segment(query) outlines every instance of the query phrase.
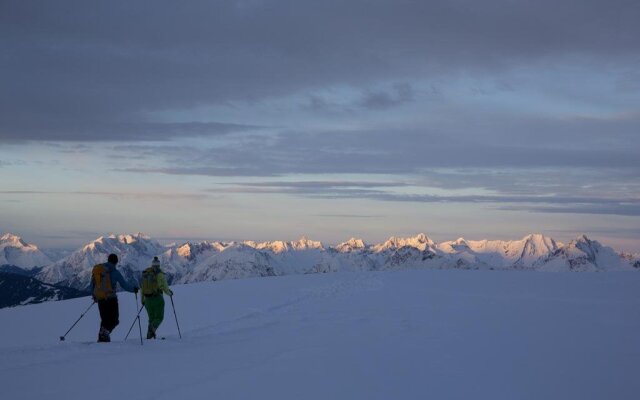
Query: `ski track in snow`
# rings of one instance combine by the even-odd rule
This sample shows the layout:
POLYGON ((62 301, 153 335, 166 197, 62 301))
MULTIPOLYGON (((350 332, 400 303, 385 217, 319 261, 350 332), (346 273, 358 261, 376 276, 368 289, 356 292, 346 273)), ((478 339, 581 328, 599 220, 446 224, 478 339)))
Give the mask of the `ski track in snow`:
MULTIPOLYGON (((344 273, 345 279, 322 286, 314 288, 300 290, 301 294, 265 308, 252 311, 235 318, 218 322, 211 325, 193 330, 183 335, 185 339, 192 343, 210 342, 212 336, 219 336, 222 343, 232 342, 231 338, 238 334, 247 333, 278 324, 272 320, 280 314, 286 314, 301 303, 313 301, 328 297, 356 295, 358 292, 377 289, 382 287, 382 281, 373 274, 356 274, 344 273)), ((6 369, 0 367, 0 374, 11 371, 67 361, 86 354, 94 354, 103 357, 118 357, 119 353, 114 353, 114 346, 116 351, 129 350, 131 346, 139 346, 139 339, 136 335, 137 328, 135 324, 129 339, 125 342, 116 340, 108 345, 99 344, 94 342, 79 342, 66 341, 54 346, 23 347, 8 351, 4 355, 12 366, 6 369), (32 358, 37 358, 42 361, 34 363, 26 361, 32 358)), ((167 301, 164 324, 174 322, 167 317, 172 317, 170 303, 167 301)), ((121 322, 114 334, 121 333, 131 325, 121 322)), ((175 342, 177 336, 168 337, 164 342, 175 342)), ((152 344, 145 340, 146 345, 152 344)), ((145 330, 143 326, 143 335, 145 330)))
MULTIPOLYGON (((278 313, 283 314, 289 313, 293 309, 303 303, 330 297, 355 295, 360 291, 376 290, 382 287, 382 281, 373 274, 354 274, 344 273, 345 279, 340 281, 316 288, 304 289, 300 291, 301 293, 280 303, 275 304, 264 309, 257 309, 234 319, 219 322, 215 324, 192 331, 190 335, 191 338, 202 337, 206 337, 212 334, 217 334, 230 335, 238 330, 225 326, 236 324, 244 323, 258 320, 273 316, 278 313)), ((253 328, 259 328, 261 323, 257 323, 253 328)))
MULTIPOLYGON (((64 342, 56 342, 86 306, 86 298, 0 310, 0 386, 9 399, 61 398, 134 399, 260 398, 287 399, 421 399, 425 398, 558 399, 635 399, 640 387, 633 371, 640 361, 640 279, 633 273, 587 274, 554 274, 456 271, 403 271, 393 272, 343 273, 254 279, 174 286, 176 306, 184 338, 178 338, 170 301, 166 302, 165 320, 159 331, 168 340, 139 342, 135 325, 127 342, 122 341, 136 311, 130 295, 120 294, 121 322, 108 345, 89 342, 97 334, 97 312, 88 313, 64 342), (109 391, 94 393, 91 382, 97 373, 114 387, 109 391)), ((143 330, 147 327, 143 311, 143 330)))

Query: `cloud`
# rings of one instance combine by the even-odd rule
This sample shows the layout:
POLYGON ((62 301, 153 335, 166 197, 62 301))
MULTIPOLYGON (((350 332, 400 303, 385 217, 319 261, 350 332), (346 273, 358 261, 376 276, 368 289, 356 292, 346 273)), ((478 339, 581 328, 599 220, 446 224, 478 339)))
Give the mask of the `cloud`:
POLYGON ((407 186, 410 184, 399 182, 378 182, 356 181, 298 181, 294 182, 271 182, 235 183, 220 185, 221 187, 206 190, 212 193, 246 193, 263 194, 276 193, 326 198, 343 197, 363 198, 374 195, 384 195, 384 188, 398 188, 407 186))
POLYGON ((409 183, 401 182, 392 182, 384 181, 380 182, 372 181, 278 181, 274 182, 233 183, 236 185, 245 186, 255 188, 273 188, 280 189, 285 188, 301 190, 320 191, 334 189, 341 189, 357 187, 360 188, 384 188, 405 187, 410 185, 409 183))
POLYGON ((152 192, 143 192, 89 191, 47 191, 25 190, 0 190, 0 195, 44 195, 48 196, 53 195, 105 196, 103 197, 125 198, 146 199, 158 199, 162 200, 183 199, 201 200, 210 196, 205 193, 174 193, 152 192))
MULTIPOLYGON (((597 227, 590 227, 587 229, 583 229, 583 231, 587 231, 594 234, 598 234, 612 236, 627 237, 629 236, 640 237, 640 228, 631 228, 617 227, 613 228, 609 227, 595 226, 597 227)), ((573 228, 575 229, 549 229, 548 232, 563 234, 568 234, 575 235, 576 233, 581 231, 581 229, 573 228)))
POLYGON ((566 214, 584 214, 607 215, 612 215, 636 217, 640 216, 640 204, 620 204, 616 202, 612 202, 612 204, 598 205, 584 205, 582 204, 562 207, 552 206, 517 207, 500 207, 500 209, 506 210, 517 211, 521 210, 525 211, 543 213, 566 214))
POLYGON ((0 93, 0 141, 42 141, 60 153, 62 163, 90 150, 91 143, 109 141, 123 145, 101 144, 110 157, 119 157, 117 171, 130 173, 204 177, 278 179, 276 184, 232 185, 218 190, 333 197, 371 198, 381 201, 454 202, 518 205, 551 213, 564 208, 632 214, 639 191, 640 160, 638 47, 640 3, 628 1, 485 1, 432 1, 426 2, 370 0, 197 1, 179 6, 164 0, 152 2, 112 2, 101 4, 64 1, 33 6, 22 1, 3 1, 0 25, 2 89, 0 93), (322 180, 325 175, 370 175, 357 186, 339 178, 331 182, 322 180), (483 196, 429 196, 432 190, 479 192, 483 196), (308 182, 286 183, 299 175, 320 176, 308 182), (374 181, 396 179, 401 183, 385 186, 374 181))
POLYGON ((514 195, 569 195, 573 196, 597 194, 618 197, 637 197, 640 192, 640 181, 634 179, 637 173, 634 169, 625 170, 606 168, 565 168, 561 169, 549 167, 534 169, 469 169, 429 170, 421 174, 416 180, 419 185, 449 190, 479 189, 485 191, 514 195))
MULTIPOLYGON (((493 76, 524 66, 586 65, 595 72, 605 69, 633 70, 637 63, 637 44, 640 4, 627 1, 562 1, 515 2, 506 0, 449 2, 444 0, 424 2, 365 0, 319 2, 308 0, 262 2, 229 0, 189 2, 178 8, 169 1, 135 2, 114 1, 102 4, 68 1, 33 5, 17 0, 4 2, 0 20, 0 43, 4 51, 0 64, 4 84, 0 94, 0 140, 103 140, 106 135, 118 140, 163 140, 172 136, 215 135, 229 131, 226 126, 191 126, 203 119, 163 124, 149 116, 173 110, 187 110, 203 106, 257 101, 340 86, 364 88, 383 82, 449 78, 464 76, 493 76)), ((388 109, 411 99, 411 93, 401 90, 394 92, 370 91, 360 104, 373 109, 388 109)), ((638 84, 637 74, 625 74, 620 81, 628 88, 638 84)))
MULTIPOLYGON (((403 83, 395 83, 390 85, 386 84, 381 87, 363 89, 355 93, 340 96, 323 94, 312 94, 308 96, 307 101, 303 104, 303 109, 316 113, 322 114, 347 115, 356 116, 361 110, 370 111, 382 111, 391 110, 406 104, 415 102, 417 99, 417 95, 416 91, 411 84, 405 82, 403 83)), ((424 92, 432 96, 437 93, 433 87, 424 92)))
POLYGON ((28 164, 28 160, 18 159, 10 159, 8 160, 0 160, 0 168, 4 167, 15 166, 24 166, 28 164))
POLYGON ((482 204, 504 210, 515 211, 514 210, 545 213, 569 213, 615 215, 640 216, 640 196, 631 197, 622 195, 615 196, 608 192, 609 197, 589 195, 564 195, 549 193, 527 194, 482 194, 466 195, 462 194, 444 195, 405 193, 395 190, 410 188, 414 191, 418 190, 424 192, 433 189, 426 187, 420 187, 412 183, 341 181, 337 182, 301 181, 297 182, 272 182, 236 183, 220 185, 224 187, 208 190, 214 193, 251 193, 255 194, 278 193, 306 197, 328 199, 363 199, 388 202, 482 204))
MULTIPOLYGON (((27 140, 38 141, 56 140, 61 141, 154 141, 163 141, 174 138, 212 137, 224 135, 231 133, 262 129, 258 126, 212 122, 161 123, 139 122, 128 122, 120 123, 76 120, 72 121, 62 121, 54 119, 34 119, 27 121, 13 121, 14 125, 0 126, 0 140, 23 141, 27 140)), ((74 150, 82 150, 82 144, 74 150)))
POLYGON ((316 214, 315 216, 326 218, 353 218, 357 219, 364 218, 366 219, 371 218, 380 218, 383 216, 381 215, 376 215, 356 214, 316 214))
POLYGON ((194 175, 224 177, 236 177, 249 176, 258 177, 277 176, 277 174, 273 172, 263 171, 256 167, 255 168, 221 167, 161 167, 157 168, 151 167, 142 168, 134 167, 129 168, 114 169, 114 171, 141 173, 154 173, 174 175, 194 175))
MULTIPOLYGON (((353 174, 420 174, 429 169, 556 169, 560 168, 616 170, 612 178, 621 173, 630 177, 625 171, 640 171, 640 138, 635 127, 640 125, 640 119, 635 116, 627 118, 591 119, 578 118, 568 119, 534 117, 517 119, 511 116, 481 115, 464 111, 464 117, 444 116, 429 123, 395 123, 382 126, 337 130, 289 130, 266 136, 258 136, 240 141, 200 147, 156 147, 156 156, 163 156, 168 165, 128 168, 132 172, 149 172, 182 175, 186 174, 218 176, 280 176, 290 174, 353 174)), ((134 154, 140 154, 133 145, 128 148, 134 154)))
POLYGON ((366 108, 376 110, 382 110, 391 108, 414 101, 415 97, 413 88, 408 84, 396 84, 391 92, 383 91, 367 91, 360 102, 361 105, 366 108))

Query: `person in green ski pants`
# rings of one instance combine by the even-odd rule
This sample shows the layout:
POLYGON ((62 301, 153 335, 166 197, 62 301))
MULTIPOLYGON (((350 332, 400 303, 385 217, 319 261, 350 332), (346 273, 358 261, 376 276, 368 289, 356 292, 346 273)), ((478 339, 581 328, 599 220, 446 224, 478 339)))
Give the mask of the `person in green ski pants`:
POLYGON ((163 297, 163 293, 172 297, 173 293, 169 288, 164 274, 160 268, 160 262, 158 257, 154 257, 151 266, 142 272, 141 297, 142 303, 147 311, 149 324, 148 323, 147 339, 155 339, 157 330, 164 318, 164 312, 165 302, 163 297))

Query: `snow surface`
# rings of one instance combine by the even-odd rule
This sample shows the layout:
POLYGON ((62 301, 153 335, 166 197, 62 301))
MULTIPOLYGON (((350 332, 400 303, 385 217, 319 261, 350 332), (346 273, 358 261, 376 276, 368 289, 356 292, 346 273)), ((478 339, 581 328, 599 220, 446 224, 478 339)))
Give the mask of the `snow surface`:
POLYGON ((573 274, 569 273, 546 274, 527 272, 444 270, 393 271, 303 275, 199 283, 172 287, 184 339, 178 339, 169 299, 160 332, 167 340, 139 344, 137 325, 128 341, 121 342, 135 315, 134 295, 120 293, 121 321, 110 344, 95 344, 99 314, 94 306, 62 343, 58 339, 91 302, 85 298, 0 310, 0 392, 5 399, 256 399, 637 399, 640 389, 637 369, 640 362, 640 274, 622 272, 573 274))

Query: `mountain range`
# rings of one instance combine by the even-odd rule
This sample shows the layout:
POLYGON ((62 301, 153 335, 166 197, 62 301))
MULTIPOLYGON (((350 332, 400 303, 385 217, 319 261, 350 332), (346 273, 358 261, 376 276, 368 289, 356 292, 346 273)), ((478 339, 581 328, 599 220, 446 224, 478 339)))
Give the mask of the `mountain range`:
POLYGON ((105 261, 109 253, 116 253, 120 259, 118 268, 127 280, 136 282, 153 257, 157 255, 170 282, 183 284, 204 281, 326 272, 432 268, 439 269, 528 270, 543 271, 591 271, 640 270, 640 256, 623 254, 582 235, 565 244, 540 234, 530 234, 519 240, 467 240, 462 238, 437 243, 424 234, 406 238, 391 237, 383 243, 369 244, 360 239, 352 238, 335 246, 329 246, 303 237, 297 241, 243 242, 204 241, 195 243, 190 242, 165 246, 142 233, 132 234, 101 236, 60 260, 53 261, 35 245, 26 243, 17 235, 7 234, 0 237, 0 271, 30 277, 42 283, 85 291, 89 285, 91 269, 94 265, 105 261))

